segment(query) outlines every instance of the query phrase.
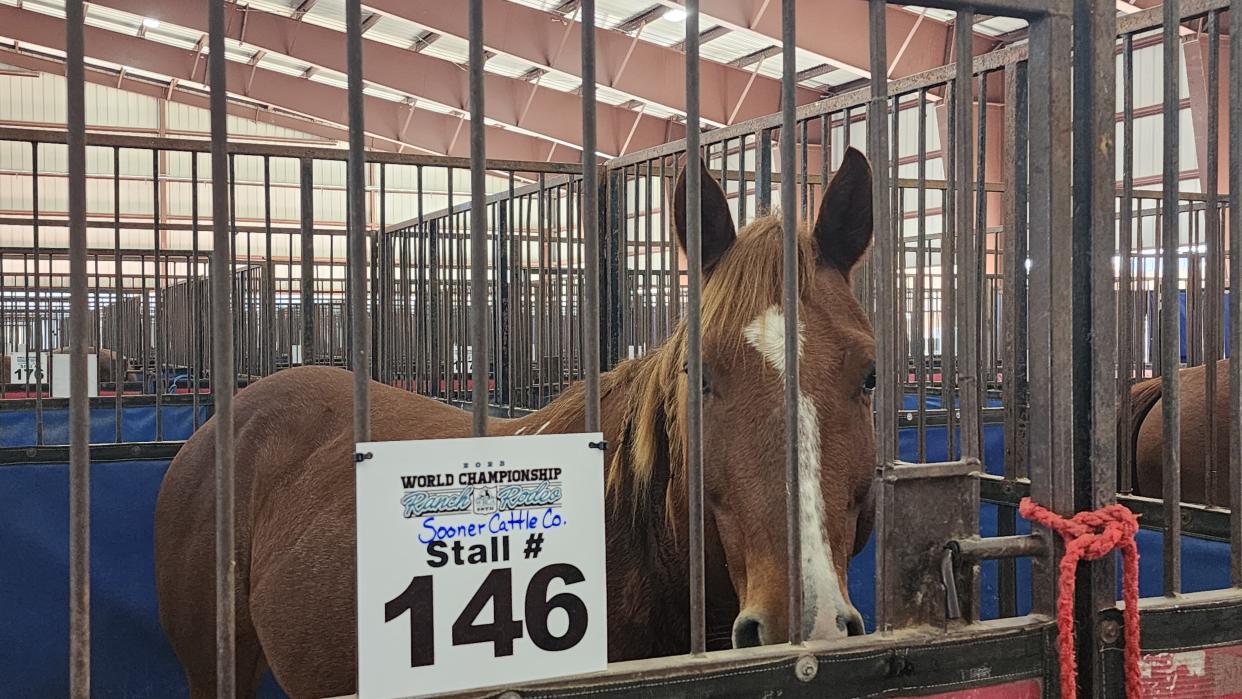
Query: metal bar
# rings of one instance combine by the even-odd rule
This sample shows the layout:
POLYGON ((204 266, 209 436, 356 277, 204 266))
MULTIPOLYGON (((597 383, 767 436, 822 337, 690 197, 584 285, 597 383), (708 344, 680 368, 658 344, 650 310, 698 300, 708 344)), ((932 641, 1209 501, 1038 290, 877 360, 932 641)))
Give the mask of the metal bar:
MULTIPOLYGON (((1052 381, 1054 372, 1051 360, 1053 352, 1052 257, 1052 236, 1057 226, 1068 226, 1065 196, 1055 185, 1065 180, 1057 159, 1068 159, 1065 135, 1057 132, 1057 125, 1065 129, 1063 111, 1069 110, 1069 99, 1052 58, 1060 52, 1068 53, 1066 33, 1070 31, 1064 18, 1050 17, 1031 24, 1031 47, 1029 67, 1029 94, 1047 97, 1030 101, 1029 157, 1030 161, 1029 206, 1031 267, 1029 287, 1030 427, 1030 464, 1031 498, 1067 515, 1073 504, 1054 461, 1052 381)), ((1034 613, 1053 613, 1056 569, 1051 557, 1035 560, 1032 578, 1032 609, 1034 613)), ((1069 379, 1057 375, 1058 382, 1069 379)))
MULTIPOLYGON (((1091 511, 1116 502, 1116 404, 1111 393, 1116 385, 1116 303, 1113 264, 1115 249, 1115 66, 1116 8, 1092 1, 1074 4, 1073 99, 1073 214, 1068 247, 1059 234, 1054 240, 1054 250, 1070 250, 1071 370, 1072 381, 1070 419, 1057 422, 1068 426, 1071 451, 1073 510, 1091 511)), ((1077 568, 1076 619, 1078 664, 1083 691, 1103 685, 1104 671, 1097 612, 1115 606, 1116 573, 1112 557, 1105 557, 1077 568)), ((1064 283, 1054 282, 1054 308, 1064 308, 1064 283)), ((1054 367, 1054 375, 1059 379, 1068 375, 1054 367)), ((1054 327, 1064 328, 1063 313, 1054 327)), ((1063 438, 1062 428, 1057 428, 1056 437, 1063 438)), ((1138 599, 1127 599, 1127 604, 1137 604, 1138 599)))
MULTIPOLYGON (((254 143, 237 140, 226 144, 226 153, 233 155, 263 156, 330 161, 348 161, 348 150, 336 147, 310 147, 302 145, 284 145, 265 143, 254 143)), ((165 151, 208 152, 210 148, 208 141, 194 138, 155 138, 122 134, 91 132, 86 135, 86 145, 140 149, 158 148, 165 151)), ((364 158, 366 163, 376 163, 466 169, 470 162, 468 158, 382 151, 364 151, 364 158)), ((579 163, 550 162, 538 160, 493 159, 486 161, 487 169, 491 170, 572 175, 582 173, 579 163)), ((65 144, 68 137, 62 132, 48 129, 0 127, 0 141, 21 141, 54 144, 65 144)))
POLYGON ((263 360, 261 372, 265 375, 270 375, 276 371, 276 336, 275 269, 273 260, 271 218, 271 182, 270 157, 263 157, 263 167, 264 215, 265 235, 265 264, 263 309, 264 307, 263 338, 263 360))
MULTIPOLYGON (((700 126, 700 79, 699 0, 687 0, 685 25, 687 134, 686 165, 686 238, 688 277, 687 364, 687 477, 689 542, 690 650, 692 655, 702 655, 705 651, 705 586, 703 476, 704 451, 703 444, 702 362, 701 345, 702 236, 700 126)), ((801 619, 800 614, 790 619, 801 619)), ((801 588, 791 584, 790 589, 801 588)))
MULTIPOLYGON (((1242 587, 1242 358, 1238 357, 1242 349, 1242 220, 1239 216, 1239 207, 1242 203, 1242 138, 1230 137, 1228 149, 1229 179, 1228 215, 1230 263, 1230 297, 1229 308, 1231 333, 1228 372, 1230 387, 1229 406, 1230 442, 1229 485, 1230 525, 1230 557, 1231 581, 1234 587, 1242 587)), ((1242 83, 1242 13, 1233 9, 1230 13, 1229 77, 1231 87, 1242 83)), ((1231 136, 1242 133, 1242 101, 1238 95, 1231 93, 1229 103, 1229 123, 1231 136)))
POLYGON ((363 74, 363 53, 360 0, 345 0, 347 60, 349 149, 346 179, 348 202, 350 320, 353 380, 353 422, 355 443, 370 441, 369 386, 370 340, 367 311, 367 244, 364 147, 363 74))
MULTIPOLYGON (((973 95, 970 58, 973 44, 973 9, 959 10, 955 22, 956 63, 957 71, 953 86, 953 108, 956 112, 954 138, 956 174, 956 231, 961 248, 961 264, 957 278, 963 286, 960 307, 963 336, 960 340, 961 363, 957 379, 960 393, 961 417, 961 458, 980 458, 981 448, 978 415, 979 405, 978 374, 979 306, 977 242, 974 217, 973 156, 973 121, 972 111, 973 95)), ((948 410, 953 408, 952 403, 945 403, 948 410)))
MULTIPOLYGON (((867 150, 874 164, 872 196, 873 230, 880 232, 875 241, 875 267, 882 272, 873 276, 875 308, 889 310, 893 305, 893 279, 887 274, 893 267, 893 240, 889 226, 891 200, 889 158, 886 65, 887 60, 886 31, 886 3, 882 0, 870 0, 869 9, 870 57, 872 77, 867 116, 868 138, 867 150)), ((883 478, 892 476, 897 455, 896 432, 896 411, 899 407, 898 385, 893 380, 894 343, 889 322, 882 322, 876 337, 876 376, 885 378, 877 385, 876 426, 876 468, 883 478)), ((876 578, 877 602, 886 597, 879 592, 892 581, 883 553, 885 535, 877 540, 877 573, 876 578)), ((877 517, 882 535, 887 531, 885 523, 893 516, 885 497, 878 499, 877 517)), ((877 608, 877 623, 881 630, 887 630, 892 621, 886 603, 877 608)), ((847 112, 845 141, 848 149, 849 120, 847 112)))
POLYGON ((224 9, 224 0, 209 0, 209 52, 213 244, 211 260, 212 387, 216 424, 215 436, 216 628, 216 667, 218 696, 230 698, 235 694, 235 658, 236 652, 235 607, 236 575, 234 517, 234 456, 232 323, 230 242, 232 237, 229 230, 229 161, 226 149, 228 143, 224 9))
MULTIPOLYGON (((1119 425, 1130 425, 1132 410, 1129 393, 1133 362, 1132 351, 1134 326, 1131 321, 1133 298, 1131 276, 1131 249, 1133 242, 1134 224, 1133 207, 1134 185, 1134 59, 1133 35, 1127 34, 1123 39, 1122 53, 1123 57, 1123 111, 1122 192, 1120 206, 1120 268, 1118 277, 1119 299, 1118 314, 1119 320, 1118 395, 1119 425)), ((1132 439, 1121 441, 1118 458, 1120 492, 1128 494, 1133 490, 1133 465, 1132 439)))
MULTIPOLYGON (((917 400, 917 462, 926 461, 927 427, 926 420, 927 416, 926 401, 927 396, 926 345, 925 333, 926 321, 925 301, 926 297, 926 268, 930 262, 927 237, 926 180, 927 144, 926 90, 920 90, 918 98, 916 214, 917 218, 914 302, 914 352, 917 400)), ((904 235, 901 241, 904 255, 904 235)))
MULTIPOLYGON (((113 230, 114 290, 115 294, 113 323, 115 336, 113 346, 116 359, 114 374, 115 391, 114 404, 115 440, 120 443, 123 437, 123 401, 125 372, 122 365, 126 364, 124 338, 122 322, 123 318, 123 285, 120 224, 120 177, 119 148, 112 148, 113 170, 113 230)), ((197 223, 197 202, 196 163, 192 162, 192 214, 194 222, 197 223)), ((198 428, 198 398, 196 390, 193 399, 193 427, 198 428)), ((198 242, 197 230, 192 236, 192 245, 196 250, 198 242)))
MULTIPOLYGON (((790 176, 782 180, 780 192, 783 236, 783 269, 784 357, 785 447, 787 518, 788 599, 789 641, 791 645, 802 645, 805 633, 803 614, 804 598, 802 560, 801 501, 799 462, 799 398, 800 394, 799 345, 798 221, 797 217, 798 183, 794 177, 790 176)), ((781 112, 780 165, 782 174, 789 175, 797 170, 795 121, 796 25, 796 3, 781 2, 782 52, 781 112)), ((699 379, 691 378, 691 394, 698 394, 699 379)), ((805 181, 805 160, 803 170, 805 181)))
POLYGON ((161 232, 160 228, 161 210, 160 185, 160 163, 158 150, 151 150, 153 210, 153 256, 154 260, 153 273, 154 288, 153 301, 154 306, 153 357, 155 368, 155 415, 156 441, 163 441, 162 396, 164 392, 165 366, 165 358, 161 347, 167 339, 167 331, 163 326, 161 276, 161 232))
MULTIPOLYGON (((314 295, 314 260, 315 256, 314 243, 314 180, 313 161, 309 158, 301 158, 299 162, 300 184, 301 247, 299 256, 301 311, 302 332, 301 337, 301 357, 303 366, 314 364, 314 295)), ((213 379, 213 390, 217 382, 213 379)))
POLYGON ((758 148, 755 183, 756 193, 756 216, 765 216, 771 212, 772 158, 772 129, 762 129, 759 134, 757 140, 758 148))
MULTIPOLYGON (((39 148, 37 143, 32 143, 32 203, 34 222, 32 231, 34 284, 36 290, 34 298, 34 343, 33 363, 35 367, 35 396, 36 444, 41 446, 44 442, 43 392, 45 388, 50 388, 50 367, 43 366, 43 358, 45 348, 44 339, 42 311, 41 274, 40 231, 39 148)), ((31 366, 30 342, 27 342, 27 367, 31 366)), ((28 370, 26 385, 28 397, 31 384, 28 370)), ((29 289, 29 279, 24 281, 29 289)), ((22 268, 26 268, 25 259, 22 268)))
POLYGON ((1210 12, 1207 17, 1208 50, 1207 67, 1207 114, 1205 191, 1207 196, 1204 221, 1205 227, 1205 252, 1207 263, 1206 321, 1203 325, 1206 337, 1203 359, 1205 366, 1205 391, 1204 402, 1206 433, 1204 460, 1205 464, 1205 503, 1209 506, 1220 504, 1217 497, 1218 478, 1216 413, 1215 400, 1217 392, 1216 372, 1220 341, 1220 306, 1224 294, 1222 274, 1224 249, 1221 243, 1218 179, 1219 115, 1219 12, 1210 12))
POLYGON ((1045 555, 1047 547, 1046 540, 1042 537, 1035 535, 1014 535, 982 538, 976 537, 951 541, 946 546, 959 558, 974 561, 1008 559, 1045 555))
POLYGON ((1180 164, 1180 73, 1179 52, 1180 0, 1166 0, 1164 4, 1163 51, 1163 241, 1161 276, 1161 319, 1162 333, 1161 356, 1163 436, 1163 489, 1166 529, 1163 541, 1164 591, 1166 595, 1175 595, 1181 591, 1181 525, 1179 509, 1181 495, 1180 448, 1180 381, 1179 266, 1178 249, 1180 234, 1177 199, 1180 164))
POLYGON ((484 101, 484 54, 483 13, 482 0, 469 0, 469 96, 471 113, 470 128, 471 214, 470 242, 471 296, 471 322, 473 385, 472 390, 473 414, 473 434, 477 437, 486 435, 488 414, 487 319, 487 272, 486 219, 484 215, 486 165, 484 161, 485 146, 484 101))
POLYGON ((74 699, 90 697, 90 492, 91 488, 89 443, 90 437, 86 352, 88 339, 87 248, 86 212, 87 208, 84 73, 84 4, 82 0, 67 0, 66 5, 66 68, 70 238, 70 345, 71 357, 70 380, 70 477, 69 488, 70 510, 70 641, 70 691, 74 699))
POLYGON ((586 369, 585 384, 585 431, 594 432, 600 430, 600 406, 599 383, 600 362, 599 313, 599 266, 595 262, 599 256, 599 179, 596 154, 595 61, 595 0, 582 0, 580 10, 582 31, 581 52, 583 82, 582 89, 583 156, 582 213, 581 230, 584 242, 585 276, 585 297, 582 301, 583 317, 583 360, 586 369))

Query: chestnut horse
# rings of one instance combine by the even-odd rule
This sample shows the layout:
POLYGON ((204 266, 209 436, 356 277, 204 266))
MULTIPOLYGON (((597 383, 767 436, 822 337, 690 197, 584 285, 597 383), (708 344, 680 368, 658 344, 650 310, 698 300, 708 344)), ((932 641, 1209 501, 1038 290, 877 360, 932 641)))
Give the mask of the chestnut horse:
MULTIPOLYGON (((351 373, 330 367, 299 367, 278 372, 237 393, 235 408, 236 452, 237 695, 252 696, 266 666, 292 697, 348 695, 356 688, 354 498, 351 373)), ((774 216, 759 218, 736 234, 725 195, 704 166, 702 179, 703 327, 704 386, 704 434, 707 450, 704 478, 708 632, 715 648, 780 643, 787 639, 787 591, 781 222, 774 216)), ((800 446, 804 628, 809 639, 829 639, 862 633, 861 618, 847 598, 847 562, 866 542, 872 526, 874 339, 867 317, 851 291, 850 273, 869 246, 872 234, 870 166, 860 152, 850 149, 828 188, 814 227, 800 229, 800 446)), ((609 446, 605 458, 609 661, 620 661, 689 652, 686 468, 686 328, 683 322, 665 342, 643 357, 622 363, 601 377, 603 431, 609 446)), ((191 436, 172 463, 160 489, 155 518, 156 572, 161 621, 186 672, 192 697, 215 696, 213 459, 215 419, 191 436)), ((434 439, 469 435, 471 415, 448 405, 388 386, 371 383, 372 440, 434 439)), ((520 419, 489 421, 492 435, 582 432, 585 393, 579 383, 542 410, 520 419)), ((685 246, 685 182, 679 178, 674 191, 675 229, 685 246)))
MULTIPOLYGON (((1163 469, 1163 418, 1162 379, 1157 377, 1134 384, 1130 389, 1131 421, 1130 425, 1119 425, 1118 437, 1131 439, 1132 460, 1127 464, 1132 470, 1135 495, 1156 498, 1162 497, 1163 469)), ((1207 490, 1205 479, 1209 429, 1207 411, 1207 364, 1180 369, 1180 430, 1181 498, 1183 502, 1205 503, 1207 490)), ((1215 461, 1217 472, 1213 502, 1222 506, 1229 506, 1230 384, 1228 373, 1229 359, 1222 359, 1215 363, 1216 377, 1211 428, 1215 438, 1215 461)))

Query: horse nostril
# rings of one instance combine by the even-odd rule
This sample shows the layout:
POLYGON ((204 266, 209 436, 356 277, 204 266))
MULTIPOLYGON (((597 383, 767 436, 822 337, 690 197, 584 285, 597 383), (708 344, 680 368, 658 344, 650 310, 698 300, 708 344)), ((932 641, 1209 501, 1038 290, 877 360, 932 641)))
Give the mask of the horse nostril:
POLYGON ((733 644, 735 648, 755 647, 761 645, 762 622, 756 617, 747 615, 737 617, 733 629, 733 644))
POLYGON ((837 626, 840 631, 844 632, 849 636, 858 636, 865 635, 865 629, 863 621, 860 614, 855 609, 851 609, 846 613, 839 614, 837 618, 837 626))

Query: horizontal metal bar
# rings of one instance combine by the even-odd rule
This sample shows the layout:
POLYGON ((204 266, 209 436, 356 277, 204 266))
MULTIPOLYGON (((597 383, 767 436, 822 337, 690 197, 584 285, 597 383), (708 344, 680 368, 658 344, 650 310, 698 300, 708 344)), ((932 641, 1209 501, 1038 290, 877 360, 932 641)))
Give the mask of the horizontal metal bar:
POLYGON ((946 629, 925 627, 897 630, 889 634, 871 634, 830 641, 807 641, 798 647, 782 644, 709 652, 689 663, 684 655, 621 662, 609 664, 607 672, 565 678, 552 683, 533 683, 517 687, 481 688, 466 695, 472 697, 496 696, 502 690, 512 690, 520 694, 541 695, 540 689, 554 690, 550 696, 569 695, 606 684, 612 688, 632 687, 632 691, 669 682, 705 679, 722 672, 747 674, 776 663, 793 661, 803 657, 813 658, 831 656, 831 667, 838 668, 857 659, 870 663, 884 662, 883 652, 905 652, 904 649, 918 648, 920 653, 941 646, 955 658, 961 658, 962 643, 976 644, 1030 633, 1050 626, 1053 620, 1041 614, 991 620, 965 626, 946 629))
MULTIPOLYGON (((149 151, 153 149, 168 151, 197 152, 208 153, 212 142, 208 140, 157 138, 88 132, 86 138, 86 146, 131 148, 149 151)), ((225 149, 228 154, 344 161, 348 158, 348 150, 344 148, 310 147, 275 145, 230 141, 225 149)), ((379 151, 364 151, 364 162, 369 163, 440 167, 469 169, 470 158, 395 153, 379 151)), ((486 161, 486 168, 490 170, 571 174, 581 174, 581 165, 577 163, 493 159, 486 161)), ((68 134, 62 131, 6 127, 0 127, 0 141, 13 141, 55 144, 66 144, 68 134)))
POLYGON ((949 541, 946 546, 956 557, 972 560, 991 560, 1007 558, 1034 557, 1045 555, 1047 548, 1046 539, 1037 535, 1015 535, 1011 536, 983 537, 973 537, 949 541))
MULTIPOLYGON (((918 6, 956 11, 966 10, 1004 17, 1014 17, 1034 20, 1052 14, 1068 15, 1070 7, 1069 0, 920 0, 918 6)), ((886 0, 891 4, 904 5, 909 4, 898 0, 886 0)))
MULTIPOLYGON (((148 442, 142 443, 108 444, 91 444, 91 463, 155 460, 171 460, 178 452, 184 442, 148 442)), ((0 448, 0 467, 26 465, 63 465, 69 462, 69 445, 49 445, 29 448, 22 447, 0 448)))
POLYGON ((954 477, 970 476, 977 473, 981 470, 982 464, 978 459, 968 458, 962 460, 916 464, 898 460, 894 462, 894 468, 885 471, 884 480, 888 482, 916 479, 954 477))

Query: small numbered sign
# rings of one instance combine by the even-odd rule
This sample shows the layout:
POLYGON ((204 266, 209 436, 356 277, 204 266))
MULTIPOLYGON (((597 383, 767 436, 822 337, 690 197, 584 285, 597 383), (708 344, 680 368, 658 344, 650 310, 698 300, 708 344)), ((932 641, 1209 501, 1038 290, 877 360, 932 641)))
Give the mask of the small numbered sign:
POLYGON ((603 469, 602 434, 572 434, 367 443, 357 445, 357 506, 359 698, 372 699, 429 694, 524 682, 603 670, 607 660, 603 469))

